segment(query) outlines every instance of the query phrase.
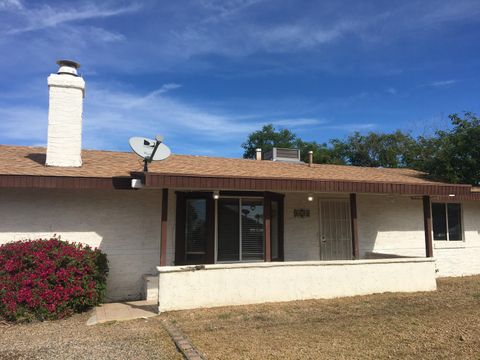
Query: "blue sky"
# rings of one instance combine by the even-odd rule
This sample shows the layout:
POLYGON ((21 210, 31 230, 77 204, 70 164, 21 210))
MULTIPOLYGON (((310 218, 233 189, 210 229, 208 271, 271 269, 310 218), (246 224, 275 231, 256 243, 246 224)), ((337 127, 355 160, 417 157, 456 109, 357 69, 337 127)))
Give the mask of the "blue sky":
POLYGON ((242 156, 240 145, 249 133, 268 123, 291 129, 304 139, 322 142, 334 137, 344 138, 353 131, 391 131, 399 128, 419 135, 448 125, 447 114, 468 110, 479 112, 480 76, 480 2, 475 0, 371 1, 205 0, 185 1, 55 1, 0 0, 0 144, 42 145, 46 144, 48 96, 46 81, 48 74, 56 71, 55 59, 66 58, 79 61, 87 86, 84 113, 84 148, 128 150, 128 137, 137 135, 152 137, 157 133, 165 134, 165 141, 174 152, 204 155, 242 156))

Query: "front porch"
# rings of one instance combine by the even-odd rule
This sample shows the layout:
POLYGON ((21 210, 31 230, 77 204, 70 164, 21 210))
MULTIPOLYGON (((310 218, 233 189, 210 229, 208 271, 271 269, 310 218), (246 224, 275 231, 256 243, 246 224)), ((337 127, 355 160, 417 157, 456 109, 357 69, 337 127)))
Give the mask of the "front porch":
POLYGON ((207 191, 176 189, 164 189, 162 199, 161 243, 160 266, 221 264, 226 263, 260 262, 354 260, 384 257, 432 257, 433 250, 430 195, 419 196, 386 194, 327 193, 228 191, 207 191))
POLYGON ((227 191, 205 191, 178 189, 164 189, 162 201, 161 250, 158 277, 149 276, 144 296, 150 299, 158 297, 160 311, 254 303, 348 296, 397 291, 435 291, 435 262, 432 257, 432 243, 429 196, 391 195, 361 195, 359 199, 356 193, 330 193, 227 191), (388 226, 388 236, 380 231, 387 221, 397 225, 388 226), (375 246, 375 242, 385 243, 384 236, 391 245, 375 246), (373 228, 378 232, 370 235, 373 228))

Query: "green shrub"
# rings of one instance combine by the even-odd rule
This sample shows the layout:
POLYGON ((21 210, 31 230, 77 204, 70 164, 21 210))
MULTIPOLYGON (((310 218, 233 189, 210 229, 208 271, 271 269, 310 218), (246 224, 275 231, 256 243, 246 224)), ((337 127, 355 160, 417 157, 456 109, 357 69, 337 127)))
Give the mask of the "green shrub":
POLYGON ((23 321, 53 319, 59 319, 90 308, 99 304, 104 299, 108 272, 108 264, 106 255, 99 250, 77 243, 68 243, 55 237, 50 239, 41 239, 11 242, 0 246, 0 318, 10 321, 23 321))

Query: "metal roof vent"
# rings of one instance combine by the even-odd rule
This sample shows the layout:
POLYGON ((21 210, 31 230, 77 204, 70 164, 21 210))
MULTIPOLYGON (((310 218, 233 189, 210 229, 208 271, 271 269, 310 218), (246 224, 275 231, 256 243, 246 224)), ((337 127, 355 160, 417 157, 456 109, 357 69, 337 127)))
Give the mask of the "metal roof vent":
POLYGON ((270 151, 265 152, 263 158, 264 160, 277 161, 285 162, 302 163, 300 156, 300 149, 282 148, 277 148, 275 147, 270 151))

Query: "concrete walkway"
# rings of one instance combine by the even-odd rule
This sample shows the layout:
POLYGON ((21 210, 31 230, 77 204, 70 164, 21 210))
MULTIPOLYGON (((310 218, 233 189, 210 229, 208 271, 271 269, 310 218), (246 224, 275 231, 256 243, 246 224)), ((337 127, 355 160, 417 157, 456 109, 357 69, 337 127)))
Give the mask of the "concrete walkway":
POLYGON ((144 319, 158 315, 157 310, 158 310, 156 302, 148 301, 130 301, 132 302, 110 303, 103 304, 95 308, 93 312, 93 316, 87 321, 87 325, 92 325, 114 321, 122 321, 142 318, 144 319))

